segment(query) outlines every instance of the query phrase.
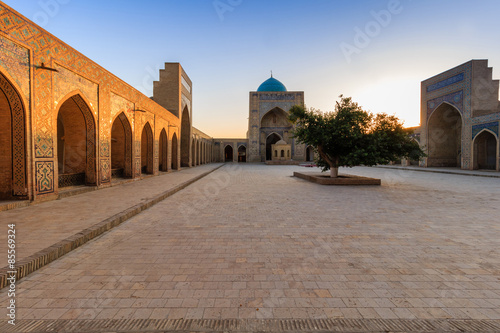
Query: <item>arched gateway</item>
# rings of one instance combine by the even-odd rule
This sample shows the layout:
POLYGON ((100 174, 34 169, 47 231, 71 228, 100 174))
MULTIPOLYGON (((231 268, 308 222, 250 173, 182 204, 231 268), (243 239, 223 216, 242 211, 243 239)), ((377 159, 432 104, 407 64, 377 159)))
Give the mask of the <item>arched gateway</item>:
POLYGON ((25 110, 21 98, 17 91, 4 75, 0 74, 0 200, 6 200, 18 198, 27 198, 28 194, 27 185, 26 154, 25 110))
POLYGON ((431 115, 428 121, 428 167, 461 167, 461 153, 462 131, 462 118, 460 112, 453 106, 447 103, 442 103, 431 115))

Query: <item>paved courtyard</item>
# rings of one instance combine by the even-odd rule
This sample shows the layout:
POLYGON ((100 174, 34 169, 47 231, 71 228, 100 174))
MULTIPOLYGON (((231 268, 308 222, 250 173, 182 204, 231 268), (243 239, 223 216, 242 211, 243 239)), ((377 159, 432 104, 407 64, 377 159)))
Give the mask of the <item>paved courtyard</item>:
MULTIPOLYGON (((474 320, 500 324, 500 179, 361 167, 340 171, 354 174, 381 178, 383 186, 337 187, 322 186, 292 177, 293 171, 305 170, 296 166, 276 166, 227 164, 209 175, 85 245, 17 282, 17 320, 192 319, 325 319, 340 318, 356 320, 474 320)), ((5 287, 0 293, 0 304, 9 304, 5 287)), ((1 314, 5 318, 5 306, 1 314)))

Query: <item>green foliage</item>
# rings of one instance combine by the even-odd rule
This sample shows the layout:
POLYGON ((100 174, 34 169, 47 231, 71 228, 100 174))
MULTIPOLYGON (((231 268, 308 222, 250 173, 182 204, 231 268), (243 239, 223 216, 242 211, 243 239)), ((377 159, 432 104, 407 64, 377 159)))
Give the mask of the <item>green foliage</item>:
POLYGON ((358 165, 365 165, 370 166, 378 164, 386 164, 391 161, 406 158, 417 160, 425 155, 417 143, 409 136, 411 132, 405 129, 397 117, 384 114, 374 115, 365 111, 349 97, 344 97, 341 94, 340 99, 336 104, 334 112, 323 113, 314 109, 308 110, 301 106, 295 106, 290 109, 289 120, 295 124, 294 136, 300 142, 314 147, 319 156, 317 163, 325 171, 331 168, 337 168, 343 166, 350 167, 358 165))

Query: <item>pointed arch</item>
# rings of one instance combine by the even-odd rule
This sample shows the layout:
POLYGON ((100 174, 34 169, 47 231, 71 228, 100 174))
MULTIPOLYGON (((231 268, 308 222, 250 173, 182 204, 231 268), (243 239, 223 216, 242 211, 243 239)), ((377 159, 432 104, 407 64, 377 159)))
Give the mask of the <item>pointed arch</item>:
POLYGON ((428 152, 428 167, 461 167, 462 132, 463 124, 463 120, 460 111, 454 106, 449 103, 443 102, 432 112, 427 122, 428 152))
POLYGON ((159 171, 168 171, 168 164, 167 166, 168 160, 168 136, 167 136, 165 128, 163 128, 160 134, 159 141, 159 171))
POLYGON ((307 146, 306 151, 306 161, 310 162, 314 161, 314 148, 311 146, 307 146))
POLYGON ((154 161, 153 138, 153 133, 151 125, 147 121, 143 128, 141 136, 141 172, 147 174, 154 174, 154 161))
POLYGON ((240 145, 238 148, 238 162, 243 163, 247 162, 247 149, 245 145, 240 145))
POLYGON ((195 166, 196 164, 196 151, 197 143, 196 138, 193 138, 192 141, 191 156, 192 154, 191 160, 192 162, 192 166, 195 166))
POLYGON ((224 147, 224 161, 227 162, 233 162, 233 149, 232 145, 229 145, 229 144, 224 147))
POLYGON ((172 157, 171 160, 171 169, 176 170, 180 169, 179 168, 178 155, 178 148, 179 150, 178 143, 177 135, 175 132, 172 137, 171 144, 171 153, 172 157))
POLYGON ((122 112, 115 117, 111 130, 111 160, 112 176, 117 177, 122 176, 126 178, 130 178, 133 176, 132 169, 132 140, 133 138, 131 125, 125 113, 122 112))
POLYGON ((196 165, 200 165, 201 163, 200 159, 201 157, 201 141, 202 140, 198 141, 197 146, 197 154, 196 165))
POLYGON ((96 123, 92 112, 86 99, 78 93, 74 94, 70 93, 61 100, 57 113, 57 148, 59 179, 59 187, 79 185, 88 185, 93 186, 97 185, 96 148, 96 123))
POLYGON ((472 144, 473 168, 474 169, 498 170, 498 154, 497 156, 498 148, 498 138, 495 133, 488 129, 482 129, 474 138, 472 144))
POLYGON ((278 107, 275 107, 264 114, 261 119, 261 127, 291 127, 292 125, 290 121, 288 119, 288 113, 282 109, 278 107))
POLYGON ((28 196, 27 156, 26 141, 27 143, 26 118, 26 109, 20 94, 13 84, 7 77, 0 73, 0 142, 3 142, 0 146, 0 180, 0 199, 24 198, 28 196))
POLYGON ((190 150, 191 146, 190 142, 191 136, 191 126, 190 113, 187 105, 182 112, 181 121, 181 139, 180 137, 181 143, 181 167, 190 167, 190 150))
POLYGON ((272 160, 272 145, 281 140, 283 140, 282 136, 275 132, 271 133, 266 137, 266 160, 272 160))

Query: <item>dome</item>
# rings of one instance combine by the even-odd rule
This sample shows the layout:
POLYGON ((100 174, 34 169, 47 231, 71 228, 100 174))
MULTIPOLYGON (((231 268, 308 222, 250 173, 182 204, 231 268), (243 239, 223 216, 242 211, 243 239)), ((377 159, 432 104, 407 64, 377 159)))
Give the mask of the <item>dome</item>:
POLYGON ((276 142, 276 145, 287 145, 286 141, 282 140, 278 140, 280 141, 276 142))
POLYGON ((287 90, 285 86, 278 80, 274 78, 271 76, 272 77, 262 83, 257 90, 259 92, 286 92, 287 90))

